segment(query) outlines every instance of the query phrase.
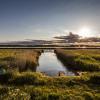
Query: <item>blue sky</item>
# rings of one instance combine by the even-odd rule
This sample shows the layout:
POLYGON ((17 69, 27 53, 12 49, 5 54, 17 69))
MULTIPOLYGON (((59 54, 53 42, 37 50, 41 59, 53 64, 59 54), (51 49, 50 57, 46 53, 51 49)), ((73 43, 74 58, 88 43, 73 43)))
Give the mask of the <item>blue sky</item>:
POLYGON ((68 31, 78 32, 78 30, 85 26, 92 30, 91 31, 91 35, 98 36, 100 36, 100 0, 0 0, 0 41, 9 41, 31 39, 52 39, 53 36, 65 34, 68 31))

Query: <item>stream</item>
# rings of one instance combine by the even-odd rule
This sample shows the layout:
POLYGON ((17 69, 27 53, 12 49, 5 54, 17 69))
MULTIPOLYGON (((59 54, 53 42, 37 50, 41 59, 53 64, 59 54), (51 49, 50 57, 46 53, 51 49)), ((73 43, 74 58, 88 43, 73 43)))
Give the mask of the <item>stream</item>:
MULTIPOLYGON (((64 75, 69 76, 73 76, 76 74, 70 70, 68 70, 67 66, 64 65, 57 57, 54 51, 55 50, 48 49, 44 49, 40 56, 38 60, 38 65, 33 67, 34 66, 30 65, 26 66, 26 64, 24 67, 24 65, 20 67, 19 65, 17 69, 19 70, 19 72, 29 71, 36 72, 41 72, 45 74, 45 75, 52 76, 59 76, 64 75)), ((5 72, 5 68, 4 70, 1 66, 0 69, 0 74, 4 74, 5 72)), ((13 70, 12 66, 11 69, 13 70)))
POLYGON ((57 59, 56 53, 55 55, 54 50, 44 50, 44 51, 39 58, 39 65, 37 67, 36 71, 44 73, 47 75, 52 76, 56 76, 60 74, 58 73, 63 73, 68 76, 72 76, 75 75, 73 72, 68 70, 66 66, 65 67, 59 59, 57 59))

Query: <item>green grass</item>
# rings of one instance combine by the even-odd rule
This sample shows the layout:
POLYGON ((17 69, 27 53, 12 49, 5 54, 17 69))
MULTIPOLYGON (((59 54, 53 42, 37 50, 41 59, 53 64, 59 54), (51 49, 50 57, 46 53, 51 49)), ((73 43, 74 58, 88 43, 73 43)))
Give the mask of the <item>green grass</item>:
MULTIPOLYGON (((80 76, 71 76, 55 77, 51 77, 43 75, 40 73, 25 72, 21 73, 17 72, 12 72, 14 73, 7 73, 6 75, 2 75, 4 76, 2 77, 7 79, 7 81, 3 83, 0 80, 0 99, 3 100, 12 100, 12 99, 16 100, 20 99, 21 100, 25 99, 23 100, 99 100, 100 98, 100 85, 99 87, 100 81, 100 73, 95 72, 91 74, 92 73, 85 73, 84 75, 80 76)), ((1 80, 1 75, 0 78, 1 80)))
POLYGON ((100 71, 100 51, 98 50, 62 50, 60 49, 55 51, 59 59, 66 65, 69 65, 67 66, 71 69, 83 71, 100 71))

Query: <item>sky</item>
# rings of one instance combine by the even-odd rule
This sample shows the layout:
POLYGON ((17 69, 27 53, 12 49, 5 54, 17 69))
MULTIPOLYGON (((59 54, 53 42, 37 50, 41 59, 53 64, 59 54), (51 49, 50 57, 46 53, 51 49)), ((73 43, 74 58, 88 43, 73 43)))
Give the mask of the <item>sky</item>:
POLYGON ((100 36, 100 0, 0 0, 0 41, 18 41, 30 39, 44 39, 48 40, 57 35, 65 35, 70 31, 77 33, 80 35, 87 35, 81 32, 90 32, 88 35, 89 36, 100 36))

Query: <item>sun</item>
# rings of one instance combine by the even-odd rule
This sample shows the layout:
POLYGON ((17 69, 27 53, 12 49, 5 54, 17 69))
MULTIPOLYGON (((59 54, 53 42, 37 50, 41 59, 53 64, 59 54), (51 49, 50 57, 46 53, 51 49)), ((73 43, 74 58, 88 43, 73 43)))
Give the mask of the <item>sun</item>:
POLYGON ((83 37, 89 37, 91 34, 91 29, 87 27, 84 27, 79 30, 79 35, 83 37))

